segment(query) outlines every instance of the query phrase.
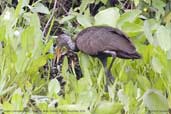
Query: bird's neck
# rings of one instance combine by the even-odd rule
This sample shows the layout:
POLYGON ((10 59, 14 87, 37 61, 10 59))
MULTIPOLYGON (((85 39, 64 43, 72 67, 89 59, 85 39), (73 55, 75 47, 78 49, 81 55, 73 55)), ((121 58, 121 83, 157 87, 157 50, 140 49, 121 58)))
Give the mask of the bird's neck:
POLYGON ((75 50, 76 48, 75 41, 74 43, 71 39, 67 41, 68 46, 71 50, 75 50))

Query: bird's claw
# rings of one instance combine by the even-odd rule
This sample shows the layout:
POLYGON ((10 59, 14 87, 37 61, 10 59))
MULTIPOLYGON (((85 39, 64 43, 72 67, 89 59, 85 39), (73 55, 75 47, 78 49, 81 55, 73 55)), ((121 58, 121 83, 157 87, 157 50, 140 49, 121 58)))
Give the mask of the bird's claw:
POLYGON ((111 84, 113 84, 115 79, 114 80, 114 76, 112 76, 111 72, 107 72, 106 77, 106 78, 105 91, 108 92, 108 86, 111 84))

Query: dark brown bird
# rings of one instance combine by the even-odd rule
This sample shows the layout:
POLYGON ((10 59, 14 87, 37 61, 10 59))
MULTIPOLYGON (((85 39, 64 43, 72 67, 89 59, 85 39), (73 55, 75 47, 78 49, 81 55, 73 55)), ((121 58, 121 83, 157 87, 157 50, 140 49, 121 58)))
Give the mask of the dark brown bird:
POLYGON ((118 29, 106 26, 94 26, 85 29, 78 33, 77 37, 76 35, 76 40, 74 43, 71 39, 71 37, 65 34, 60 35, 57 40, 58 44, 59 47, 64 46, 65 46, 70 49, 75 51, 79 50, 86 54, 97 57, 101 60, 105 69, 106 76, 107 76, 109 80, 107 82, 114 80, 114 77, 112 76, 110 71, 115 58, 116 57, 126 59, 140 59, 141 57, 139 53, 137 52, 135 47, 128 37, 123 32, 118 29), (110 56, 114 57, 108 69, 107 68, 107 57, 111 57, 110 56))

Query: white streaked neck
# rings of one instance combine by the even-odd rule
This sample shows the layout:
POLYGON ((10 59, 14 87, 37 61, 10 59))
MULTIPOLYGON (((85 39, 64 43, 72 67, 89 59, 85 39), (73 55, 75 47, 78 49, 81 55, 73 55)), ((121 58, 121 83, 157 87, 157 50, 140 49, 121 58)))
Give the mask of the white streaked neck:
POLYGON ((67 43, 69 48, 72 50, 75 50, 76 48, 75 42, 74 42, 70 39, 68 39, 67 43))

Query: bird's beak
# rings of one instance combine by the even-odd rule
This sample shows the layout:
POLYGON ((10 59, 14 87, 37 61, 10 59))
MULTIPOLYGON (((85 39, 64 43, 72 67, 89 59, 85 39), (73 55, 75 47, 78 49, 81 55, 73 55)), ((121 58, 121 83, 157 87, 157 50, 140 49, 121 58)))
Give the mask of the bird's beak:
MULTIPOLYGON (((56 62, 58 63, 62 55, 62 48, 59 46, 57 46, 55 50, 56 52, 56 62)), ((56 36, 55 38, 56 40, 57 45, 59 43, 58 40, 58 36, 56 36)))
POLYGON ((62 53, 62 48, 61 47, 57 47, 56 50, 56 59, 58 64, 60 57, 61 59, 62 53))

